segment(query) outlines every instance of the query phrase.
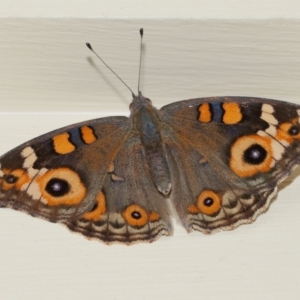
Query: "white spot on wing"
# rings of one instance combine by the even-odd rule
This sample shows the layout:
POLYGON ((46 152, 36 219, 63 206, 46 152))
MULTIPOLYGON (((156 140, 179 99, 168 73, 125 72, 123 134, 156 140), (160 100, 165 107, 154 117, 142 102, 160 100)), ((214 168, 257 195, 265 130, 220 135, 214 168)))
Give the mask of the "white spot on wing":
POLYGON ((21 154, 25 159, 23 164, 23 168, 29 169, 28 168, 32 167, 32 166, 37 159, 37 157, 32 147, 27 147, 26 148, 22 150, 21 154))
POLYGON ((4 175, 4 173, 1 168, 2 168, 1 163, 0 165, 0 177, 3 177, 4 175))
POLYGON ((260 118, 268 123, 273 125, 277 125, 278 124, 278 120, 271 114, 264 112, 263 111, 260 117, 260 118))
POLYGON ((284 146, 277 141, 276 140, 272 140, 271 145, 273 153, 273 155, 272 155, 275 160, 279 160, 281 159, 283 154, 285 150, 284 146))
POLYGON ((269 137, 269 135, 264 131, 260 130, 257 132, 257 136, 258 135, 262 137, 269 137))
POLYGON ((274 125, 270 125, 265 131, 266 133, 274 137, 275 137, 277 131, 275 126, 274 125))
POLYGON ((34 200, 39 200, 41 198, 41 194, 39 186, 36 182, 32 182, 23 186, 22 185, 22 189, 27 189, 26 191, 29 196, 34 200))
POLYGON ((299 115, 298 121, 300 124, 300 109, 298 110, 297 111, 298 116, 299 115))
POLYGON ((274 107, 272 105, 268 104, 263 104, 262 107, 262 112, 267 112, 265 113, 272 114, 274 111, 274 107))
MULTIPOLYGON (((24 158, 23 167, 25 169, 27 169, 27 173, 31 180, 29 183, 24 183, 20 189, 20 190, 24 191, 30 196, 32 200, 40 200, 44 203, 48 203, 47 202, 44 198, 43 200, 41 192, 39 185, 35 180, 35 178, 44 175, 48 170, 47 168, 37 169, 36 169, 32 167, 35 162, 37 159, 36 153, 32 147, 28 146, 22 150, 20 154, 24 158)), ((4 176, 4 172, 1 169, 1 163, 0 165, 0 176, 4 176)))
POLYGON ((33 153, 34 153, 34 151, 32 147, 28 147, 24 148, 21 152, 21 155, 26 158, 27 157, 33 153))
POLYGON ((27 171, 30 178, 34 178, 38 173, 38 176, 42 176, 43 175, 49 170, 45 168, 40 169, 40 170, 32 168, 29 168, 27 171))

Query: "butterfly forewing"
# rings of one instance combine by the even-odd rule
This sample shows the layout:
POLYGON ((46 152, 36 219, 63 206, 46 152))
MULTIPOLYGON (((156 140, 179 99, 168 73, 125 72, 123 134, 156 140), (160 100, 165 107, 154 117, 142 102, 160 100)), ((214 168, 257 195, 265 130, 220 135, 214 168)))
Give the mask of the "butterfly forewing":
POLYGON ((129 123, 126 117, 113 117, 94 120, 66 127, 41 136, 18 147, 4 155, 0 159, 1 166, 0 195, 0 203, 2 207, 11 207, 54 221, 61 221, 71 218, 77 218, 87 210, 91 209, 96 201, 96 196, 103 184, 110 163, 126 139, 129 131, 129 123))

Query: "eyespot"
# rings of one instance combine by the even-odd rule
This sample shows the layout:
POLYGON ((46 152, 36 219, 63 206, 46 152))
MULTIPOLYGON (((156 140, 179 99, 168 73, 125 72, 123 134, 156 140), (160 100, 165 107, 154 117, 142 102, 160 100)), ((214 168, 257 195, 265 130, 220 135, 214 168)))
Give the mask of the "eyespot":
POLYGON ((297 119, 295 119, 291 121, 294 123, 292 123, 288 122, 286 123, 282 123, 279 127, 277 131, 276 138, 279 140, 284 141, 290 144, 294 143, 294 139, 300 140, 300 130, 299 126, 297 119), (297 121, 297 124, 294 124, 296 123, 297 121))
POLYGON ((250 135, 241 137, 233 144, 231 148, 230 167, 232 171, 241 177, 248 177, 252 176, 261 172, 268 172, 271 168, 273 163, 271 142, 270 138, 264 137, 257 135, 250 135))
POLYGON ((200 212, 205 214, 210 215, 217 213, 220 210, 221 206, 221 199, 219 195, 211 190, 203 190, 198 197, 197 201, 197 205, 196 205, 200 212))
POLYGON ((86 189, 77 173, 68 168, 59 168, 50 170, 43 175, 35 179, 38 184, 42 195, 42 199, 46 204, 55 206, 56 205, 74 205, 80 203, 86 195, 86 189))
POLYGON ((288 133, 292 136, 295 136, 299 134, 300 132, 300 130, 298 126, 294 125, 292 126, 291 126, 289 130, 288 129, 288 133))
POLYGON ((133 204, 126 208, 122 214, 127 223, 131 225, 132 226, 136 226, 140 227, 143 226, 148 223, 148 215, 146 211, 141 207, 137 205, 133 204))
POLYGON ((25 170, 21 169, 17 169, 13 170, 4 169, 3 172, 4 174, 2 180, 2 186, 4 190, 8 190, 12 188, 16 188, 18 191, 22 186, 22 185, 28 182, 29 181, 29 177, 25 170))
POLYGON ((16 176, 12 174, 8 174, 4 176, 4 180, 7 182, 5 183, 12 184, 16 183, 19 178, 16 176))

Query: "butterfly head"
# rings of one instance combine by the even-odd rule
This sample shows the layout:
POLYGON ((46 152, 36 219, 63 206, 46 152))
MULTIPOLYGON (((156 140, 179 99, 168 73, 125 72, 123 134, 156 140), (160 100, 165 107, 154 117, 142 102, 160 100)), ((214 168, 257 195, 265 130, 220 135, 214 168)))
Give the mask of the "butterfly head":
POLYGON ((139 90, 138 96, 137 96, 133 94, 133 98, 131 103, 130 106, 130 110, 132 114, 134 114, 139 111, 142 107, 152 107, 152 102, 149 98, 145 98, 139 90))

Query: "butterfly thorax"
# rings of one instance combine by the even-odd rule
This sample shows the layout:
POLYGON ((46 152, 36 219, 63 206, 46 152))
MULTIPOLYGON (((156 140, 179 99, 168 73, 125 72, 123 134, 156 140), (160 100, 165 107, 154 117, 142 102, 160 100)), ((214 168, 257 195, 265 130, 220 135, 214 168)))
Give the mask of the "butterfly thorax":
POLYGON ((157 109, 153 107, 150 99, 144 97, 139 92, 139 96, 134 98, 130 106, 132 126, 132 130, 139 138, 144 149, 144 154, 154 183, 159 191, 165 195, 169 195, 171 188, 171 181, 169 168, 168 166, 161 136, 161 123, 157 109))

